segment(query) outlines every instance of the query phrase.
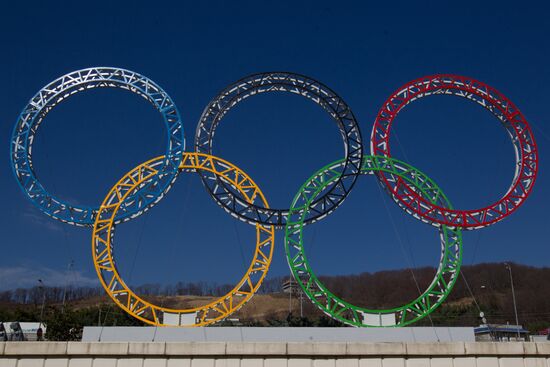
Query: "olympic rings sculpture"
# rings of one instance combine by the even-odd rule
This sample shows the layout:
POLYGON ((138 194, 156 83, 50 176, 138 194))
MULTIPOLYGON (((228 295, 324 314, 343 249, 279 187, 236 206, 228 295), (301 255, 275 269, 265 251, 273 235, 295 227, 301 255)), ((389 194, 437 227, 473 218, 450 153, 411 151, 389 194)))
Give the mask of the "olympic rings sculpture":
POLYGON ((58 78, 40 90, 29 102, 20 115, 14 128, 10 145, 10 155, 13 172, 24 194, 37 208, 56 220, 74 225, 92 227, 92 259, 101 284, 115 303, 132 316, 148 324, 163 326, 205 326, 224 319, 241 308, 259 289, 267 273, 273 256, 275 228, 284 228, 286 257, 293 276, 305 294, 320 310, 334 319, 352 326, 398 327, 411 324, 429 315, 447 298, 457 280, 462 262, 462 230, 474 230, 491 225, 505 218, 523 204, 533 188, 538 170, 538 150, 530 127, 524 116, 512 102, 494 88, 473 79, 454 75, 437 75, 421 78, 405 84, 389 97, 380 110, 374 124, 370 140, 371 155, 364 155, 360 129, 351 108, 330 88, 312 78, 288 72, 271 72, 252 75, 239 80, 221 91, 204 109, 196 129, 195 152, 186 152, 183 125, 175 103, 159 85, 140 74, 120 68, 97 67, 75 71, 58 78), (185 309, 173 309, 157 305, 142 298, 127 286, 116 267, 113 241, 117 225, 140 215, 151 208, 163 198, 181 172, 198 173, 208 193, 221 208, 240 220, 254 225, 256 229, 256 247, 251 263, 241 280, 225 295, 203 306, 185 309), (304 250, 303 228, 326 217, 342 204, 361 175, 375 175, 395 203, 412 216, 439 229, 441 252, 440 263, 433 281, 415 300, 391 309, 374 310, 351 304, 333 294, 315 275, 304 250), (137 94, 149 101, 162 115, 167 131, 168 142, 165 154, 141 164, 124 175, 112 188, 99 207, 86 207, 67 203, 51 195, 38 180, 32 165, 32 147, 38 128, 49 111, 73 94, 100 87, 121 88, 137 94), (389 146, 391 126, 398 113, 407 105, 417 99, 435 94, 459 96, 478 103, 500 120, 511 138, 516 154, 516 170, 509 190, 499 201, 484 208, 462 210, 454 209, 440 188, 425 174, 409 164, 391 157, 389 146), (245 172, 230 162, 212 155, 213 138, 218 125, 227 112, 244 99, 264 92, 286 92, 302 96, 321 106, 336 122, 344 142, 345 157, 325 166, 311 176, 296 194, 289 209, 272 209, 258 186, 245 172))

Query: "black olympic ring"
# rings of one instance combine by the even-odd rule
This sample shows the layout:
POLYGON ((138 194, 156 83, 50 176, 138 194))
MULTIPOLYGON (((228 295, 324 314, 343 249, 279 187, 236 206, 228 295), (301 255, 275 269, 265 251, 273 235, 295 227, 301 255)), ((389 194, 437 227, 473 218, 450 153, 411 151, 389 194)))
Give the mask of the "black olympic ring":
MULTIPOLYGON (((339 178, 313 202, 309 208, 308 214, 304 222, 308 224, 323 218, 339 206, 348 195, 361 171, 363 155, 363 143, 358 123, 350 107, 332 90, 320 82, 302 75, 286 72, 268 72, 248 76, 230 85, 222 91, 207 105, 202 114, 196 130, 195 141, 195 150, 200 153, 212 154, 213 139, 217 126, 228 111, 244 99, 260 93, 271 92, 287 92, 299 95, 309 99, 322 107, 336 122, 344 142, 345 150, 345 161, 341 169, 339 178)), ((276 209, 266 208, 260 204, 247 202, 240 193, 223 182, 218 178, 208 172, 198 171, 204 184, 210 194, 219 205, 232 215, 246 222, 273 225, 281 229, 286 223, 286 218, 289 214, 289 209, 276 209), (218 190, 218 186, 222 186, 224 190, 218 190)), ((306 204, 307 198, 303 197, 301 201, 306 204)))

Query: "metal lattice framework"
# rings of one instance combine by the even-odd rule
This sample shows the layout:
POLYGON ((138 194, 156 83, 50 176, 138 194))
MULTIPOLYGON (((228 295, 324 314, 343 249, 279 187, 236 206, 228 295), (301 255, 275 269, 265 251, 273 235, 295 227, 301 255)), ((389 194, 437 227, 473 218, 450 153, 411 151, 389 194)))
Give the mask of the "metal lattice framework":
POLYGON ((224 319, 242 307, 257 291, 266 275, 272 260, 275 228, 285 228, 285 251, 293 276, 305 293, 315 305, 332 318, 353 326, 405 326, 426 317, 446 299, 459 275, 462 259, 462 229, 474 229, 488 226, 508 216, 524 202, 534 186, 538 167, 538 152, 534 138, 526 119, 512 102, 493 88, 473 79, 454 75, 437 75, 420 78, 401 87, 388 99, 378 113, 371 135, 371 156, 363 155, 362 139, 358 124, 349 106, 331 89, 312 78, 288 72, 270 72, 251 75, 232 84, 218 94, 203 111, 196 132, 194 153, 186 153, 182 122, 175 104, 162 88, 146 77, 124 69, 108 67, 96 67, 69 73, 53 81, 39 91, 22 111, 14 128, 10 145, 10 157, 15 176, 24 193, 35 206, 54 219, 80 226, 93 226, 92 241, 93 262, 102 286, 117 305, 132 316, 148 324, 163 326, 205 326, 224 319), (203 306, 181 309, 159 306, 140 297, 131 290, 120 276, 115 263, 114 236, 117 224, 137 217, 163 198, 181 171, 199 174, 208 192, 222 208, 236 218, 256 226, 256 247, 250 264, 241 280, 225 295, 203 306), (375 174, 393 200, 406 212, 439 229, 441 246, 440 264, 432 283, 414 300, 397 308, 377 310, 356 306, 339 298, 322 284, 313 271, 306 256, 303 234, 304 226, 327 216, 345 200, 359 175, 375 174), (135 93, 150 102, 162 115, 167 131, 168 142, 165 155, 143 163, 129 172, 112 187, 99 208, 68 204, 48 193, 36 177, 32 162, 32 146, 39 127, 45 117, 55 106, 76 93, 101 87, 118 88, 135 93), (426 175, 410 165, 390 157, 390 130, 395 117, 408 104, 420 98, 437 94, 458 96, 476 102, 500 120, 512 140, 516 155, 516 168, 514 178, 508 191, 499 201, 482 209, 468 210, 455 210, 439 187, 426 175), (265 92, 286 92, 305 97, 320 106, 335 120, 344 142, 345 158, 327 165, 310 177, 295 196, 290 209, 271 209, 260 189, 248 175, 233 164, 212 155, 213 140, 218 124, 231 109, 246 98, 265 92))
POLYGON ((10 147, 10 155, 13 171, 21 188, 33 204, 46 214, 60 221, 81 226, 92 226, 98 207, 92 207, 70 204, 50 194, 39 181, 34 171, 32 161, 32 146, 39 127, 46 115, 57 105, 72 95, 94 88, 110 87, 124 89, 137 94, 149 101, 162 115, 167 131, 168 143, 163 164, 158 170, 159 176, 155 195, 141 198, 139 191, 128 198, 128 202, 122 205, 116 221, 125 221, 137 216, 147 207, 154 205, 166 193, 177 176, 179 164, 184 147, 183 127, 179 113, 173 101, 163 89, 151 80, 137 73, 124 69, 108 67, 97 67, 72 72, 57 79, 41 89, 29 102, 20 115, 13 131, 10 147))
MULTIPOLYGON (((342 175, 312 204, 304 223, 310 223, 324 217, 345 199, 359 174, 363 152, 362 140, 358 124, 349 106, 332 90, 318 81, 302 75, 285 72, 270 72, 248 76, 230 85, 211 101, 205 109, 197 127, 195 139, 195 148, 197 152, 212 154, 213 138, 218 125, 227 112, 237 104, 247 98, 260 93, 273 92, 287 92, 302 96, 321 106, 336 121, 345 145, 345 163, 340 167, 342 175)), ((206 187, 217 203, 238 218, 250 223, 258 223, 274 225, 280 228, 285 225, 285 219, 288 214, 289 209, 271 209, 248 202, 236 192, 223 185, 224 190, 217 194, 212 193, 216 184, 207 172, 200 172, 206 187)))
POLYGON ((408 104, 420 98, 432 95, 452 95, 462 97, 477 103, 492 113, 501 122, 511 138, 516 154, 516 169, 512 183, 505 195, 498 201, 481 209, 467 210, 459 210, 440 206, 424 199, 408 184, 402 180, 393 183, 383 174, 379 176, 384 184, 399 202, 408 208, 415 217, 429 223, 461 227, 465 229, 474 229, 487 226, 503 219, 516 210, 527 198, 534 185, 538 168, 538 152, 534 137, 524 116, 514 104, 502 94, 493 88, 474 79, 453 75, 436 75, 421 78, 406 84, 389 97, 379 112, 372 130, 371 143, 371 154, 390 157, 390 133, 393 121, 399 112, 408 104))
MULTIPOLYGON (((444 225, 440 227, 441 253, 440 263, 434 279, 425 291, 417 298, 411 302, 402 306, 390 309, 375 310, 357 306, 343 300, 334 294, 317 278, 306 256, 303 234, 304 220, 307 214, 308 202, 313 201, 332 182, 338 179, 340 172, 339 167, 344 163, 340 160, 325 166, 308 179, 294 199, 285 229, 285 253, 294 278, 311 301, 326 314, 334 319, 353 326, 376 326, 391 327, 408 325, 425 317, 436 309, 446 299, 458 277, 462 260, 462 237, 460 228, 451 228, 444 225), (298 206, 301 197, 309 198, 303 207, 298 206)), ((429 177, 406 163, 387 157, 365 156, 360 174, 375 174, 384 172, 392 182, 403 180, 416 189, 418 194, 430 202, 452 208, 450 203, 441 190, 429 177)))
MULTIPOLYGON (((164 157, 159 157, 142 164, 130 171, 112 188, 100 207, 93 229, 92 250, 95 268, 103 287, 116 304, 129 314, 149 324, 164 326, 201 326, 210 324, 223 319, 239 309, 251 298, 260 286, 269 268, 273 254, 274 234, 274 227, 256 224, 256 246, 254 255, 250 265, 242 279, 225 295, 207 305, 186 309, 173 309, 159 306, 145 300, 134 293, 126 284, 119 274, 115 264, 114 247, 115 218, 122 203, 135 192, 150 184, 160 172, 158 168, 163 166, 164 157)), ((249 201, 259 198, 265 207, 269 206, 259 187, 241 170, 229 162, 210 155, 198 153, 184 153, 179 169, 190 172, 207 171, 212 173, 239 192, 249 201)))

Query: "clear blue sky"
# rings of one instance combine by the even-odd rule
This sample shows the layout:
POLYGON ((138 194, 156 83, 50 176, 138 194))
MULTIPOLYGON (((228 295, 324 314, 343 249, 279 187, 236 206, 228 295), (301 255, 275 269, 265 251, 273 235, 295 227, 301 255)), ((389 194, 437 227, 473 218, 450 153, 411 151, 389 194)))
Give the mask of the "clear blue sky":
MULTIPOLYGON (((74 281, 98 286, 92 264, 90 230, 57 223, 31 206, 18 187, 9 167, 8 145, 12 128, 24 104, 45 84, 64 73, 91 66, 117 66, 136 71, 158 82, 174 99, 183 117, 188 149, 192 147, 196 123, 205 105, 226 85, 250 73, 273 70, 285 70, 305 74, 324 82, 346 99, 358 119, 367 148, 374 116, 387 96, 405 82, 432 73, 455 73, 473 77, 494 86, 516 103, 532 125, 540 150, 540 174, 531 197, 513 216, 489 228, 464 234, 464 263, 511 260, 538 266, 550 266, 550 244, 544 232, 550 226, 550 165, 547 160, 550 141, 548 90, 550 83, 550 27, 547 3, 495 1, 427 2, 248 2, 187 2, 69 3, 10 1, 0 11, 0 81, 0 140, 5 149, 0 158, 2 206, 0 213, 0 289, 18 285, 34 285, 39 276, 48 284, 62 284, 68 261, 75 260, 74 281)), ((45 186, 60 197, 86 204, 98 204, 117 179, 141 162, 164 152, 164 128, 157 112, 141 98, 120 90, 96 90, 73 97, 52 111, 41 126, 34 148, 35 170, 45 186)), ((233 219, 214 204, 195 176, 184 173, 164 201, 140 219, 117 227, 116 259, 124 277, 132 284, 205 280, 230 283, 239 279, 252 255, 254 228, 233 219)), ((430 97, 408 106, 396 120, 393 154, 429 174, 442 188, 456 207, 473 208, 492 202, 505 192, 513 175, 513 148, 499 122, 480 106, 453 97, 430 97)), ((272 206, 286 207, 300 185, 318 168, 343 156, 343 146, 336 127, 319 107, 297 96, 272 94, 254 97, 238 105, 221 123, 215 138, 215 152, 246 170, 261 186, 272 206)), ((381 194, 373 177, 362 177, 346 202, 332 216, 306 229, 308 254, 317 274, 344 274, 437 264, 439 251, 437 230, 407 216, 381 194)), ((282 231, 278 231, 271 276, 289 274, 283 250, 282 231)))

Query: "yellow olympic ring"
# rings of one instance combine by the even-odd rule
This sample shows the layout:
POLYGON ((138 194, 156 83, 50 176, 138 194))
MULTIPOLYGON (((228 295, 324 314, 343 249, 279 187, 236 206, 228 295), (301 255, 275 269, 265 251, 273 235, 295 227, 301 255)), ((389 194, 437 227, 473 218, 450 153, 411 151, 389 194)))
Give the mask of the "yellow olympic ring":
MULTIPOLYGON (((92 238, 92 249, 94 265, 102 285, 113 301, 128 313, 146 323, 159 326, 204 326, 225 318, 243 306, 254 294, 265 278, 272 259, 274 242, 274 227, 256 224, 256 246, 253 259, 246 273, 233 289, 225 295, 206 305, 187 309, 173 309, 157 306, 139 297, 128 287, 118 273, 113 256, 114 219, 119 208, 133 192, 146 186, 158 173, 157 166, 162 167, 164 156, 160 156, 140 165, 129 172, 109 191, 100 208, 95 220, 92 238)), ((200 153, 183 153, 183 158, 178 169, 193 172, 202 170, 211 172, 242 195, 251 203, 259 196, 265 207, 269 207, 263 193, 250 177, 236 166, 224 160, 211 155, 200 153)))

